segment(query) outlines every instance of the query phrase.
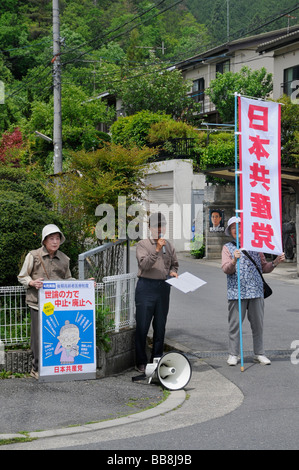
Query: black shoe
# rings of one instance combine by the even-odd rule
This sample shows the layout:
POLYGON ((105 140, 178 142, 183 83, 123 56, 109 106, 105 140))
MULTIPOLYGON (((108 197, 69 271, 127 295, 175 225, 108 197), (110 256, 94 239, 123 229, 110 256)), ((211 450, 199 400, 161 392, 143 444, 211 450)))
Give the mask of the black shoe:
POLYGON ((145 374, 145 370, 146 366, 144 364, 140 364, 140 365, 135 366, 135 369, 139 372, 143 374, 145 374))

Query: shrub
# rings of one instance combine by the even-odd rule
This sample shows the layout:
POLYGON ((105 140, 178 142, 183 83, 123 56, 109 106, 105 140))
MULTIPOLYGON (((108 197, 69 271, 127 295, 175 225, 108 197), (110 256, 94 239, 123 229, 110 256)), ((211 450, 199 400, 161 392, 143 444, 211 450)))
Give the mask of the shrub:
POLYGON ((17 285, 17 277, 23 261, 28 251, 38 248, 41 244, 41 234, 43 226, 49 223, 54 223, 62 227, 62 222, 60 217, 56 213, 51 210, 51 205, 45 189, 35 174, 29 174, 20 169, 0 166, 0 250, 1 254, 0 261, 0 285, 17 285))
POLYGON ((148 140, 150 143, 154 143, 176 138, 197 138, 199 133, 191 126, 184 122, 180 121, 176 121, 169 119, 170 120, 161 121, 157 123, 152 124, 150 128, 148 136, 148 140))
POLYGON ((20 148, 21 150, 24 145, 22 134, 19 128, 15 128, 12 132, 5 132, 2 136, 0 144, 0 162, 5 163, 9 163, 15 166, 19 166, 20 148))
POLYGON ((155 123, 171 119, 170 116, 159 113, 152 113, 148 111, 141 111, 131 116, 119 118, 111 127, 112 139, 113 143, 129 147, 137 145, 139 148, 147 144, 148 140, 148 135, 151 125, 155 123))

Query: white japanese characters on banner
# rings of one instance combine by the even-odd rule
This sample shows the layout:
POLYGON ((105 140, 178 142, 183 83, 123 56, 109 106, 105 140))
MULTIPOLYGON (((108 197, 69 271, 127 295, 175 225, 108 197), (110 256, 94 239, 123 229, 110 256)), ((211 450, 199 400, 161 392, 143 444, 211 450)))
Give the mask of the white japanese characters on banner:
POLYGON ((239 122, 240 140, 239 153, 240 185, 241 247, 248 250, 280 255, 283 251, 282 246, 281 205, 281 175, 280 142, 281 135, 280 130, 280 104, 239 97, 239 122))
POLYGON ((39 324, 40 340, 39 373, 40 381, 53 380, 74 380, 92 378, 96 377, 95 302, 94 281, 56 281, 45 281, 39 292, 39 324))

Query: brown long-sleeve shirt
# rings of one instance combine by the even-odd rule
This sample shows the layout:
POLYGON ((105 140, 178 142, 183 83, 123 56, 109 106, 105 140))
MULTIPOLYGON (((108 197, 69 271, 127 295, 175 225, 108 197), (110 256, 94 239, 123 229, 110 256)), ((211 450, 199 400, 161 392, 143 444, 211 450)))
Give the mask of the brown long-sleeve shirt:
POLYGON ((156 253, 156 242, 152 239, 145 239, 138 242, 136 249, 136 254, 138 265, 138 277, 142 277, 152 279, 166 280, 171 272, 177 272, 179 266, 175 250, 172 244, 168 241, 166 241, 165 254, 161 251, 156 253))

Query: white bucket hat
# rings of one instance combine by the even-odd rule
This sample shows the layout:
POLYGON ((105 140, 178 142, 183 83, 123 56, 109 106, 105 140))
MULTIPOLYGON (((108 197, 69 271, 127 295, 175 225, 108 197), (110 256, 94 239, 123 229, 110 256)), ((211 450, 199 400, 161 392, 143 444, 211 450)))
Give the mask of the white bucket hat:
POLYGON ((42 231, 42 240, 41 244, 43 245, 43 243, 46 237, 51 234, 55 233, 59 233, 61 238, 61 245, 65 240, 65 238, 63 234, 57 226, 53 224, 49 224, 45 226, 42 231))
POLYGON ((230 236, 231 236, 230 230, 230 226, 234 223, 240 223, 241 221, 240 217, 236 217, 235 216, 231 217, 228 221, 227 226, 225 230, 225 235, 230 236))

